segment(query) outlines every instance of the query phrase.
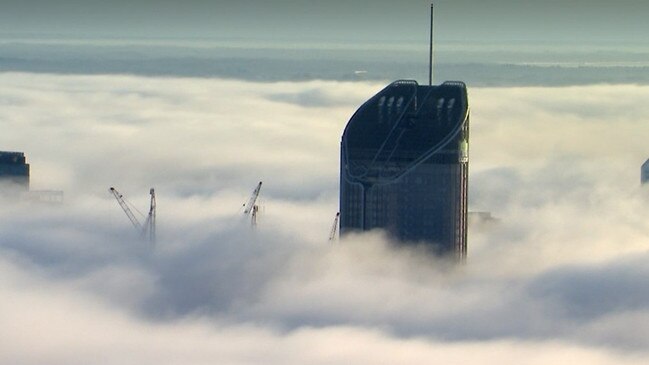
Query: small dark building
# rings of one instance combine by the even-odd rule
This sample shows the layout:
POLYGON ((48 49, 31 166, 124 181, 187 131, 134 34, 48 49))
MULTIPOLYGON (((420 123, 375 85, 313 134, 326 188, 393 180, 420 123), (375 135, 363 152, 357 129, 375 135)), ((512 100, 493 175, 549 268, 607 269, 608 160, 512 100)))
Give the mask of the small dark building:
POLYGON ((348 122, 341 140, 340 226, 341 234, 378 228, 383 229, 394 238, 404 243, 424 243, 438 253, 464 259, 467 251, 467 218, 469 111, 466 85, 461 82, 448 82, 435 86, 421 86, 415 81, 401 81, 393 82, 362 105, 348 122))
POLYGON ((24 153, 20 152, 12 152, 0 151, 0 190, 4 195, 29 191, 30 173, 30 166, 26 162, 24 153))

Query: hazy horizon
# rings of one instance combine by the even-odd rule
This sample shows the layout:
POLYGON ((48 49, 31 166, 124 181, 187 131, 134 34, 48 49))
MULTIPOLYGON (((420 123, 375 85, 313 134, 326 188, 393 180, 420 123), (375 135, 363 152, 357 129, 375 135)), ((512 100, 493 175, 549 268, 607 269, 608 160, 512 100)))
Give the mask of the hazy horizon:
MULTIPOLYGON (((262 81, 339 80, 343 81, 413 79, 427 81, 429 2, 420 0, 403 3, 376 1, 369 4, 361 0, 322 2, 284 0, 269 2, 252 0, 240 1, 210 1, 192 0, 178 4, 172 1, 58 2, 8 0, 0 16, 0 71, 75 74, 128 74, 148 76, 209 77, 262 81)), ((602 1, 544 2, 444 0, 435 2, 435 66, 436 80, 465 80, 471 86, 551 86, 608 83, 649 83, 649 43, 644 36, 649 30, 641 15, 649 11, 649 3, 633 0, 611 3, 602 1)))
MULTIPOLYGON (((57 39, 10 39, 0 40, 0 71, 66 74, 128 74, 146 76, 158 76, 237 79, 266 82, 320 80, 356 81, 371 80, 389 82, 398 79, 414 79, 423 83, 428 79, 428 49, 426 44, 377 43, 373 44, 299 43, 197 40, 179 39, 150 41, 141 39, 87 40, 57 39)), ((581 44, 577 46, 557 44, 520 45, 512 44, 484 44, 478 45, 440 42, 436 44, 435 61, 435 81, 462 80, 470 86, 558 86, 596 84, 600 83, 617 84, 634 83, 649 85, 649 48, 624 45, 581 44)))

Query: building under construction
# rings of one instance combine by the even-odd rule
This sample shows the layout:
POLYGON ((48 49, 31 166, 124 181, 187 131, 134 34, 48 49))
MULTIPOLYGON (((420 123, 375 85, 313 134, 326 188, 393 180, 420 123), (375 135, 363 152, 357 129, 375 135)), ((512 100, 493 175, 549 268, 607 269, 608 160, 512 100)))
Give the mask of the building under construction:
POLYGON ((0 195, 11 196, 11 195, 20 194, 29 191, 30 177, 30 166, 26 163, 26 159, 23 152, 12 152, 0 151, 0 195))

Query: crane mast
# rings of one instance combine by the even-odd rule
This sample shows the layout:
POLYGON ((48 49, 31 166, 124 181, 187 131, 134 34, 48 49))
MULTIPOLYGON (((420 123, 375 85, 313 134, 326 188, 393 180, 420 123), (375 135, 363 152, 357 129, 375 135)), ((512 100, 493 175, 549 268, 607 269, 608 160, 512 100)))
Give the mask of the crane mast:
POLYGON ((143 236, 148 236, 149 240, 154 245, 156 241, 156 201, 155 192, 154 188, 150 188, 150 207, 148 215, 142 233, 143 236))
POLYGON ((252 210, 251 217, 251 225, 253 228, 256 227, 257 223, 257 217, 259 209, 258 205, 254 205, 252 210))
POLYGON ((338 223, 340 215, 340 212, 337 212, 331 229, 329 237, 329 241, 334 241, 334 239, 335 239, 338 227, 338 223))
POLYGON ((261 187, 263 182, 260 181, 254 190, 248 201, 243 205, 245 209, 244 210, 244 215, 250 215, 251 219, 251 227, 256 227, 257 223, 257 216, 259 211, 259 207, 255 204, 259 196, 261 187))

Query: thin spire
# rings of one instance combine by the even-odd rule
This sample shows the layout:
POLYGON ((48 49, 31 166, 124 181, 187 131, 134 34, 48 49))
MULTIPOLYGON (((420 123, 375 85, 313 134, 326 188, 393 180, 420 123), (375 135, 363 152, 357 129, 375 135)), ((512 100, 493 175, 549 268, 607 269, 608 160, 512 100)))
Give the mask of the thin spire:
POLYGON ((432 86, 433 82, 433 33, 434 5, 435 4, 431 3, 430 18, 430 32, 429 53, 429 86, 432 86))

